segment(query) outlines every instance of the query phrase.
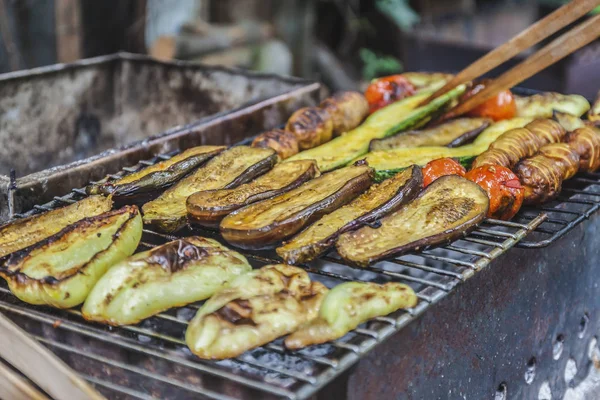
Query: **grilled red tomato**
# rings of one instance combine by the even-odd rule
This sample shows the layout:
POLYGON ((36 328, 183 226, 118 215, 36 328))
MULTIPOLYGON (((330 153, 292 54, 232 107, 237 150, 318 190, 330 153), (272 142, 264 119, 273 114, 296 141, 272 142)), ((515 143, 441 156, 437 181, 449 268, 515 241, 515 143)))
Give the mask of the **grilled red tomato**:
POLYGON ((434 181, 443 176, 450 175, 459 175, 464 177, 466 173, 465 168, 461 164, 450 158, 441 158, 432 161, 427 164, 422 170, 423 176, 423 186, 426 187, 434 181))
POLYGON ((485 165, 471 170, 464 176, 468 179, 478 184, 487 192, 490 202, 488 213, 487 217, 497 219, 508 220, 512 218, 519 210, 523 202, 524 194, 524 190, 517 176, 509 169, 505 167, 497 165, 485 165))
POLYGON ((415 93, 415 86, 407 80, 403 75, 392 75, 374 80, 368 87, 365 92, 365 96, 369 104, 370 113, 371 113, 392 103, 398 101, 415 93))
MULTIPOLYGON (((500 92, 495 96, 489 99, 469 112, 467 115, 474 117, 490 118, 496 121, 507 119, 514 118, 516 114, 516 103, 513 95, 510 90, 505 90, 500 92)), ((485 88, 489 84, 490 80, 482 80, 476 84, 461 97, 461 102, 471 97, 485 88)))

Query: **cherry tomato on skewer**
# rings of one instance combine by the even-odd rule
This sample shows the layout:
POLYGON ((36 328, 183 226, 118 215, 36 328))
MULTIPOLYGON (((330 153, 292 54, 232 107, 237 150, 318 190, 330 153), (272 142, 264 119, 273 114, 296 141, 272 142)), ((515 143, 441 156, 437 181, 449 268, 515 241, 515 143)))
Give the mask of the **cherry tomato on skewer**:
MULTIPOLYGON (((514 118, 516 114, 516 103, 513 95, 510 90, 505 90, 500 92, 495 96, 487 100, 466 114, 469 116, 474 117, 491 118, 495 121, 514 118)), ((462 102, 480 92, 489 84, 490 80, 483 80, 476 84, 461 97, 460 102, 462 102)))
POLYGON ((365 92, 365 96, 369 104, 369 109, 371 113, 390 104, 403 99, 404 98, 412 95, 416 92, 414 85, 402 75, 392 75, 374 80, 367 88, 365 92))
POLYGON ((488 213, 487 217, 497 219, 508 220, 514 216, 519 210, 523 202, 524 194, 524 190, 517 176, 509 169, 505 167, 497 165, 485 165, 476 168, 468 172, 465 177, 481 186, 487 192, 490 202, 488 213))
POLYGON ((450 175, 459 175, 464 177, 466 173, 465 168, 461 164, 450 158, 441 158, 432 161, 425 165, 422 170, 423 176, 423 186, 426 187, 434 181, 443 176, 450 175))

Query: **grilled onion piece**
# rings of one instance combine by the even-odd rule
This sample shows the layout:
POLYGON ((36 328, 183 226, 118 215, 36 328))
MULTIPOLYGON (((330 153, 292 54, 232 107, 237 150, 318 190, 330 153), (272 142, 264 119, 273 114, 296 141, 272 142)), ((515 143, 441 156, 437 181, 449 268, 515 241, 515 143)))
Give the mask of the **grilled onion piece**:
POLYGON ((366 118, 369 113, 369 105, 366 98, 362 93, 351 91, 336 92, 332 97, 327 98, 320 104, 320 108, 325 110, 331 116, 333 125, 333 135, 338 136, 355 128, 366 118))
POLYGON ((515 100, 517 108, 517 117, 547 118, 551 118, 554 111, 558 111, 580 117, 586 113, 590 108, 590 104, 583 96, 577 95, 567 95, 551 92, 546 92, 525 97, 515 96, 515 100))
POLYGON ((353 329, 372 318, 389 314, 399 309, 414 307, 417 303, 417 298, 413 290, 409 286, 398 283, 388 283, 381 285, 373 283, 355 282, 346 282, 335 287, 326 294, 319 310, 318 317, 287 337, 284 342, 286 349, 298 349, 311 345, 323 343, 340 338, 353 329))
POLYGON ((372 169, 365 165, 355 165, 330 172, 308 182, 295 189, 270 199, 250 205, 232 213, 221 221, 220 228, 223 237, 231 244, 244 248, 265 248, 271 246, 292 235, 322 216, 351 201, 370 186, 373 180, 373 174, 372 169))
POLYGON ((226 146, 199 146, 187 150, 167 160, 143 169, 137 172, 127 175, 120 179, 93 186, 88 187, 87 192, 90 194, 102 194, 107 195, 112 194, 114 199, 124 198, 128 198, 151 192, 157 192, 166 188, 185 176, 188 173, 209 159, 225 150, 226 146))
POLYGON ((486 118, 459 118, 444 123, 432 128, 427 129, 403 132, 388 138, 372 140, 369 147, 369 151, 389 150, 397 148, 407 148, 429 146, 440 146, 455 147, 463 145, 473 139, 489 126, 492 121, 486 118))
POLYGON ((365 224, 380 218, 414 199, 422 188, 423 178, 420 167, 413 166, 384 181, 380 184, 374 185, 366 192, 348 204, 324 216, 281 247, 277 248, 277 254, 283 258, 288 264, 295 264, 309 261, 319 256, 332 246, 339 235, 345 232, 356 229, 365 224))
POLYGON ((600 166, 600 133, 598 130, 591 127, 583 127, 569 133, 566 138, 566 142, 576 151, 580 158, 579 170, 583 172, 595 172, 600 166))
POLYGON ((252 147, 265 148, 271 148, 276 151, 281 161, 292 156, 299 152, 299 145, 298 140, 293 133, 280 129, 275 129, 263 133, 257 136, 252 143, 252 147))
POLYGON ((70 225, 58 233, 32 246, 12 254, 4 268, 0 269, 0 275, 6 280, 11 291, 21 300, 33 304, 45 304, 60 308, 69 308, 82 303, 94 285, 111 266, 132 254, 135 250, 140 240, 142 232, 142 222, 137 206, 127 206, 120 209, 82 220, 70 225))
POLYGON ((156 199, 147 203, 142 207, 144 223, 155 225, 164 231, 171 232, 178 230, 186 223, 186 198, 199 191, 228 188, 234 188, 259 176, 271 169, 278 158, 272 149, 263 149, 244 146, 237 146, 229 149, 220 154, 198 169, 191 175, 185 178, 169 189, 156 199))
POLYGON ((277 164, 272 170, 249 183, 240 186, 234 189, 224 189, 198 192, 187 198, 187 210, 189 219, 193 222, 207 226, 214 226, 226 215, 246 205, 284 193, 297 187, 313 178, 319 174, 316 162, 309 160, 302 160, 293 162, 277 164))
POLYGON ((341 257, 352 265, 366 266, 374 262, 426 247, 452 241, 461 236, 481 222, 488 211, 489 201, 487 194, 479 185, 456 175, 449 175, 438 179, 430 185, 412 202, 381 220, 381 226, 377 228, 367 226, 341 235, 337 242, 336 247, 341 257))
POLYGON ((319 307, 327 288, 319 282, 311 282, 307 273, 300 268, 284 265, 270 265, 236 278, 227 286, 217 293, 204 304, 189 324, 186 333, 186 342, 192 352, 201 358, 208 359, 223 359, 237 356, 246 351, 269 342, 279 337, 294 331, 300 326, 316 317, 319 307))
POLYGON ((472 169, 486 165, 500 165, 511 169, 522 159, 532 156, 538 152, 541 147, 547 144, 560 142, 564 137, 566 133, 564 129, 558 122, 548 119, 535 120, 528 124, 523 128, 517 128, 506 132, 490 145, 488 149, 476 158, 472 165, 472 169))
POLYGON ((82 311, 84 319, 115 325, 133 324, 167 309, 184 305, 209 298, 227 282, 252 270, 246 259, 240 254, 225 247, 214 240, 200 237, 189 237, 170 242, 148 251, 136 254, 122 261, 110 269, 96 284, 85 301, 82 311))
POLYGON ((333 133, 333 122, 331 116, 323 109, 316 107, 306 107, 298 110, 289 118, 286 126, 286 130, 294 134, 297 138, 300 150, 306 150, 320 145, 331 140, 333 133))
POLYGON ((98 215, 108 211, 112 208, 112 200, 103 196, 90 196, 71 205, 26 218, 16 220, 0 227, 0 258, 6 256, 11 253, 25 248, 41 241, 57 233, 67 226, 84 218, 98 215))

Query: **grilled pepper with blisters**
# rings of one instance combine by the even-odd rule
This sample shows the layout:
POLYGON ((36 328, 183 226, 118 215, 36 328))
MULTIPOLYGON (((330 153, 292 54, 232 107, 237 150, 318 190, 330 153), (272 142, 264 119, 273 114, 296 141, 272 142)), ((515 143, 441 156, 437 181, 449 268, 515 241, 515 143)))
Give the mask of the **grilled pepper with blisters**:
POLYGON ((302 325, 316 317, 322 300, 328 288, 318 282, 311 282, 307 273, 300 268, 286 265, 269 265, 234 279, 231 283, 218 292, 203 305, 189 324, 186 333, 186 342, 192 352, 201 358, 208 359, 221 359, 235 357, 250 349, 257 347, 296 330, 302 325))
POLYGON ((399 283, 388 283, 381 285, 375 283, 355 282, 346 282, 335 287, 326 294, 319 310, 318 317, 287 337, 284 342, 286 349, 298 349, 311 345, 323 343, 340 338, 353 329, 372 318, 387 315, 399 309, 414 307, 417 303, 417 296, 409 286, 399 283))
POLYGON ((230 243, 243 248, 265 248, 276 244, 301 230, 304 227, 326 214, 351 201, 369 187, 373 180, 372 169, 365 165, 354 165, 324 174, 290 191, 272 198, 245 207, 230 214, 221 221, 220 230, 224 238, 230 243))
POLYGON ((196 167, 225 150, 226 146, 200 146, 186 150, 180 154, 174 156, 168 160, 145 168, 137 172, 132 173, 114 181, 109 181, 105 183, 87 188, 88 194, 102 194, 107 195, 112 194, 114 199, 127 198, 136 197, 143 194, 155 193, 165 189, 182 178, 196 167))
POLYGON ((142 230, 142 222, 137 206, 127 206, 117 210, 81 220, 65 228, 56 234, 32 246, 13 254, 0 271, 0 275, 7 281, 10 289, 19 299, 32 304, 45 304, 60 308, 70 308, 82 303, 92 288, 108 269, 134 252, 141 238, 142 230))
POLYGON ((41 241, 57 233, 69 225, 87 217, 92 217, 111 210, 112 206, 112 199, 102 196, 91 196, 70 205, 26 218, 16 220, 0 227, 0 257, 4 257, 11 253, 25 248, 41 241))
POLYGON ((115 325, 133 324, 167 309, 182 306, 208 298, 228 282, 252 270, 247 260, 240 254, 227 248, 214 240, 200 237, 188 237, 173 241, 144 252, 136 254, 122 261, 110 269, 96 284, 85 301, 82 311, 84 319, 115 325))
POLYGON ((322 254, 335 243, 336 238, 342 233, 356 229, 385 215, 396 210, 416 197, 422 186, 422 175, 419 167, 414 166, 379 184, 371 186, 369 190, 348 204, 324 216, 275 251, 289 264, 301 263, 314 259, 322 254))
POLYGON ((156 199, 145 204, 142 208, 144 216, 144 223, 155 225, 164 231, 171 232, 178 230, 185 225, 186 217, 186 201, 189 196, 200 191, 228 188, 234 188, 255 178, 265 173, 273 167, 277 160, 277 156, 273 149, 264 149, 245 146, 236 146, 225 151, 212 159, 207 163, 166 191, 156 199))

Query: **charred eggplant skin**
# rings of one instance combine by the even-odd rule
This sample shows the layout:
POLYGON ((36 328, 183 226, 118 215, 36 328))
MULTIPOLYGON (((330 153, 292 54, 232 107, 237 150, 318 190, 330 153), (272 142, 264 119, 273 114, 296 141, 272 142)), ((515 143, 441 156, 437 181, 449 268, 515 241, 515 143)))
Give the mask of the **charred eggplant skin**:
POLYGON ((277 254, 289 264, 297 264, 313 260, 321 255, 334 244, 338 236, 345 232, 353 230, 382 217, 411 201, 420 193, 423 183, 423 177, 420 166, 413 166, 378 184, 371 186, 369 190, 348 204, 326 215, 301 232, 281 247, 277 248, 277 254))
POLYGON ((450 242, 460 237, 473 228, 484 219, 489 207, 489 200, 486 192, 474 183, 456 175, 448 175, 438 179, 430 185, 414 200, 404 207, 382 219, 379 228, 365 227, 341 235, 336 244, 337 251, 343 259, 350 264, 363 267, 375 262, 424 248, 450 242))
POLYGON ((97 281, 110 267, 133 253, 141 239, 142 229, 142 219, 136 206, 127 206, 120 209, 82 220, 70 225, 58 233, 32 246, 13 254, 8 260, 5 266, 0 270, 0 274, 7 282, 11 291, 20 299, 31 304, 45 304, 60 308, 68 308, 81 304, 97 281))
POLYGON ((269 171, 277 161, 277 156, 274 150, 270 149, 254 148, 247 146, 237 146, 231 148, 215 157, 166 191, 156 199, 145 204, 142 208, 145 223, 167 232, 177 231, 185 225, 187 218, 186 202, 188 197, 197 192, 206 190, 234 188, 251 180, 269 171))
POLYGON ((200 237, 188 237, 170 242, 147 251, 133 255, 114 266, 99 280, 88 296, 82 309, 84 319, 116 325, 133 324, 167 309, 186 305, 198 301, 207 299, 229 281, 252 270, 250 264, 241 254, 229 249, 212 239, 200 237))
POLYGON ((336 209, 352 200, 367 189, 373 183, 373 170, 365 165, 357 165, 330 172, 304 184, 293 190, 270 199, 247 206, 232 213, 222 220, 220 226, 221 233, 228 242, 238 247, 249 249, 269 248, 275 246, 282 240, 292 235, 322 216, 336 209), (310 196, 317 196, 311 200, 310 196))
POLYGON ((180 154, 174 156, 170 159, 148 167, 128 175, 120 179, 93 186, 89 186, 87 189, 88 194, 95 194, 112 195, 115 200, 134 197, 151 192, 158 192, 167 188, 206 161, 226 149, 226 146, 200 146, 186 150, 180 154))
POLYGON ((69 225, 87 217, 92 217, 110 211, 113 203, 111 198, 100 196, 90 196, 73 204, 37 215, 13 221, 6 224, 0 227, 0 258, 4 257, 16 251, 21 250, 45 239, 59 232, 69 225))
POLYGON ((250 182, 233 189, 226 189, 198 192, 190 196, 187 200, 188 219, 192 223, 210 227, 218 226, 222 218, 234 211, 247 205, 285 193, 318 176, 319 172, 315 162, 311 160, 301 160, 294 162, 277 164, 272 170, 250 182))

